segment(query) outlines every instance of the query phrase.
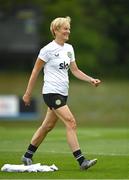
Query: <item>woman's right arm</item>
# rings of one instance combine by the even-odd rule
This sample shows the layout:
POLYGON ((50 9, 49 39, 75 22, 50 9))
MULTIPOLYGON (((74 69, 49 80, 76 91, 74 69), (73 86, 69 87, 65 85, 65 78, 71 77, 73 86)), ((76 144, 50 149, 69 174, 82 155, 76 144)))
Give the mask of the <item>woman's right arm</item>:
POLYGON ((43 67, 45 63, 44 61, 39 58, 38 57, 36 61, 30 77, 27 87, 26 91, 23 97, 23 102, 24 100, 25 105, 30 105, 30 101, 33 88, 37 79, 39 73, 43 67))

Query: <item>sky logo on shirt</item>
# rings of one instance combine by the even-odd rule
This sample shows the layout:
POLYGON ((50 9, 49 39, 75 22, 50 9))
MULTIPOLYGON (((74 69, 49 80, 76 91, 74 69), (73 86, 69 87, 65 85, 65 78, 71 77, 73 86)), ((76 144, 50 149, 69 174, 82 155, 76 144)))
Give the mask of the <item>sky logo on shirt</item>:
POLYGON ((64 62, 59 64, 59 69, 66 69, 66 71, 69 67, 69 64, 64 61, 64 62))

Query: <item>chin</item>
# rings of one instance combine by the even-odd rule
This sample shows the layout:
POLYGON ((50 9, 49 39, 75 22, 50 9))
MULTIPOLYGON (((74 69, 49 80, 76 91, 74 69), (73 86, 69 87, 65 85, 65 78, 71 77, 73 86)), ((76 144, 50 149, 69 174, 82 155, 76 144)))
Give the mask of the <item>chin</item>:
POLYGON ((69 39, 69 37, 64 38, 65 41, 68 41, 69 39))

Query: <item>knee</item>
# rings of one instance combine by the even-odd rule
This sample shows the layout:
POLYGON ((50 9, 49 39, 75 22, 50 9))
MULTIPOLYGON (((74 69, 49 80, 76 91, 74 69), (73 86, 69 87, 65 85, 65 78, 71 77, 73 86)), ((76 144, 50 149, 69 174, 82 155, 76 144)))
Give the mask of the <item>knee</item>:
POLYGON ((74 117, 68 116, 66 119, 66 127, 70 129, 76 130, 77 125, 74 117))
POLYGON ((54 125, 52 124, 45 124, 47 125, 43 125, 41 126, 42 130, 43 131, 47 133, 51 131, 53 129, 54 125))

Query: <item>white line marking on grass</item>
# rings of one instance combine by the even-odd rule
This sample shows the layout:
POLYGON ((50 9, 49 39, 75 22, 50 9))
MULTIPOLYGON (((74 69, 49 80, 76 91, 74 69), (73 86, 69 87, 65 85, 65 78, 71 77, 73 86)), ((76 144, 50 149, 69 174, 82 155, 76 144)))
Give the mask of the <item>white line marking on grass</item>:
MULTIPOLYGON (((124 154, 116 153, 91 153, 83 152, 83 154, 97 155, 110 156, 129 156, 129 154, 123 153, 124 154)), ((71 154, 71 152, 64 152, 50 151, 45 151, 45 153, 49 153, 62 154, 71 154)), ((39 152, 40 152, 40 151, 39 150, 39 152)))
MULTIPOLYGON (((110 156, 129 156, 129 154, 127 153, 109 153, 111 152, 107 153, 103 153, 103 152, 98 153, 94 153, 82 152, 85 154, 91 155, 95 155, 110 156)), ((40 150, 37 152, 42 153, 46 153, 61 154, 71 154, 71 152, 69 151, 57 151, 53 150, 49 151, 40 150)), ((6 152, 4 153, 11 152, 15 152, 22 153, 24 152, 20 150, 22 149, 15 149, 17 150, 13 149, 11 150, 10 148, 9 152, 7 149, 1 149, 0 152, 6 152)))

